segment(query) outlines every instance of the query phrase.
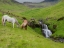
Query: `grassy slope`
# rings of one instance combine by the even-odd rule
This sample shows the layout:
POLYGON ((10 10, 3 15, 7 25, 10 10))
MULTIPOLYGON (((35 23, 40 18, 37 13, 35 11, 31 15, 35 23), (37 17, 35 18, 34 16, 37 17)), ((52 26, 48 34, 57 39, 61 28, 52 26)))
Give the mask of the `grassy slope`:
POLYGON ((21 13, 22 15, 28 18, 29 17, 30 18, 34 17, 33 18, 37 19, 41 18, 39 19, 44 19, 45 21, 47 23, 52 24, 48 27, 53 30, 54 30, 52 27, 53 24, 56 24, 57 25, 57 29, 56 29, 54 34, 52 35, 56 37, 62 36, 60 37, 64 37, 64 32, 63 34, 64 30, 64 26, 63 28, 64 24, 64 20, 60 21, 57 21, 57 19, 64 16, 64 12, 63 14, 64 10, 64 0, 60 0, 62 1, 57 4, 53 6, 45 8, 34 9, 21 13), (46 18, 50 17, 52 18, 48 20, 45 20, 46 18))
MULTIPOLYGON (((40 29, 39 31, 38 29, 34 30, 29 27, 28 26, 28 30, 23 30, 19 28, 18 29, 15 24, 15 28, 13 30, 12 25, 12 24, 7 22, 5 27, 3 26, 2 25, 1 20, 2 14, 0 11, 0 48, 64 48, 64 43, 60 43, 56 42, 58 43, 51 41, 53 40, 48 39, 43 37, 40 31, 40 29), (38 30, 37 32, 36 30, 37 30, 38 30)), ((10 6, 11 5, 6 4, 6 7, 4 5, 1 1, 2 5, 1 6, 3 5, 3 7, 2 8, 0 7, 2 10, 7 11, 8 9, 6 8, 7 6, 11 7, 9 8, 11 11, 14 7, 14 5, 10 6), (5 8, 4 10, 4 6, 5 8)), ((16 11, 15 13, 17 13, 17 11, 19 12, 17 9, 19 9, 19 6, 18 8, 13 10, 12 12, 16 11)), ((34 14, 29 14, 29 16, 27 17, 27 13, 26 16, 27 18, 31 18, 31 16, 34 14)), ((36 9, 37 11, 42 9, 36 9)), ((23 14, 22 14, 23 16, 25 15, 23 14)), ((16 4, 15 6, 17 7, 16 4)), ((20 21, 19 18, 18 20, 20 21)), ((20 7, 21 7, 21 6, 20 5, 20 7)), ((21 10, 22 10, 22 9, 21 8, 21 10)), ((31 12, 31 11, 30 10, 30 12, 31 12)), ((37 15, 37 14, 36 13, 36 15, 37 15)))
POLYGON ((64 9, 63 5, 64 7, 64 1, 59 3, 58 4, 51 7, 43 8, 45 9, 42 8, 34 9, 21 13, 22 15, 32 17, 32 16, 39 19, 40 18, 53 17, 60 17, 64 15, 63 12, 64 12, 63 8, 64 9))
POLYGON ((7 22, 6 26, 4 26, 6 27, 2 26, 1 20, 2 14, 0 12, 0 17, 1 15, 0 20, 0 48, 64 48, 64 43, 60 43, 56 42, 58 43, 52 41, 52 40, 45 38, 40 34, 38 32, 41 32, 39 31, 37 32, 35 31, 29 27, 28 28, 27 30, 23 30, 19 28, 16 27, 16 25, 14 29, 12 28, 12 24, 7 22))

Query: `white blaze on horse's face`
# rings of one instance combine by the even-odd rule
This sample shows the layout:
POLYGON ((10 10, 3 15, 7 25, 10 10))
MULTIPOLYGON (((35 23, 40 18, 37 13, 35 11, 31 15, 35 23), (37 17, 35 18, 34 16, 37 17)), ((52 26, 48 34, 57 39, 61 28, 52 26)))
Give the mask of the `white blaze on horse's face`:
POLYGON ((13 25, 13 29, 14 27, 15 22, 18 26, 17 22, 18 23, 17 19, 15 18, 13 18, 7 15, 4 15, 2 18, 2 22, 4 26, 6 22, 6 21, 11 22, 13 25))

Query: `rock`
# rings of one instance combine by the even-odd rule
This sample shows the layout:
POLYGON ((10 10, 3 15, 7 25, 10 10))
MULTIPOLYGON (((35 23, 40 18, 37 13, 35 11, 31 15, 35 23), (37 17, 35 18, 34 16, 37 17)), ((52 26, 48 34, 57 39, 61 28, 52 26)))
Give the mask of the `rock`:
POLYGON ((53 29, 56 29, 57 27, 57 25, 53 25, 53 29))
POLYGON ((64 20, 64 17, 62 17, 57 20, 58 21, 64 20))

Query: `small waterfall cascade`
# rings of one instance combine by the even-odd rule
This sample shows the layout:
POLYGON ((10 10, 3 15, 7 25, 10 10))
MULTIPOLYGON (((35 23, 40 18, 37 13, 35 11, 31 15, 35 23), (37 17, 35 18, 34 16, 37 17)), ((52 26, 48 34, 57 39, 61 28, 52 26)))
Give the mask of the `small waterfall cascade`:
POLYGON ((46 38, 49 38, 52 34, 51 30, 49 30, 47 25, 45 24, 43 24, 43 26, 42 30, 45 35, 46 38))
POLYGON ((42 24, 43 29, 48 29, 47 25, 46 24, 42 24))

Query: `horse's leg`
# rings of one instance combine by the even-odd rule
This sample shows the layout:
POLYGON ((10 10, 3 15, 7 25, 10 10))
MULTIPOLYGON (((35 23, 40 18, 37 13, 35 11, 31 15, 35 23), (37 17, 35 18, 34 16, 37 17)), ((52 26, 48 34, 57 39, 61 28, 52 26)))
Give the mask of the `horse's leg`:
POLYGON ((22 25, 21 29, 25 28, 23 27, 22 25))
POLYGON ((13 24, 13 29, 14 27, 14 22, 13 24))
POLYGON ((5 22, 6 22, 4 18, 3 22, 3 26, 5 26, 5 22))
POLYGON ((24 26, 22 22, 21 27, 22 30, 24 26))
POLYGON ((25 29, 25 26, 23 26, 23 29, 25 29))
POLYGON ((2 23, 4 27, 4 20, 2 23))
POLYGON ((23 27, 25 26, 21 25, 21 29, 25 28, 23 27))
POLYGON ((25 27, 25 30, 27 30, 27 24, 25 27))
POLYGON ((4 18, 2 18, 2 23, 4 27, 4 25, 5 21, 4 23, 4 18))

